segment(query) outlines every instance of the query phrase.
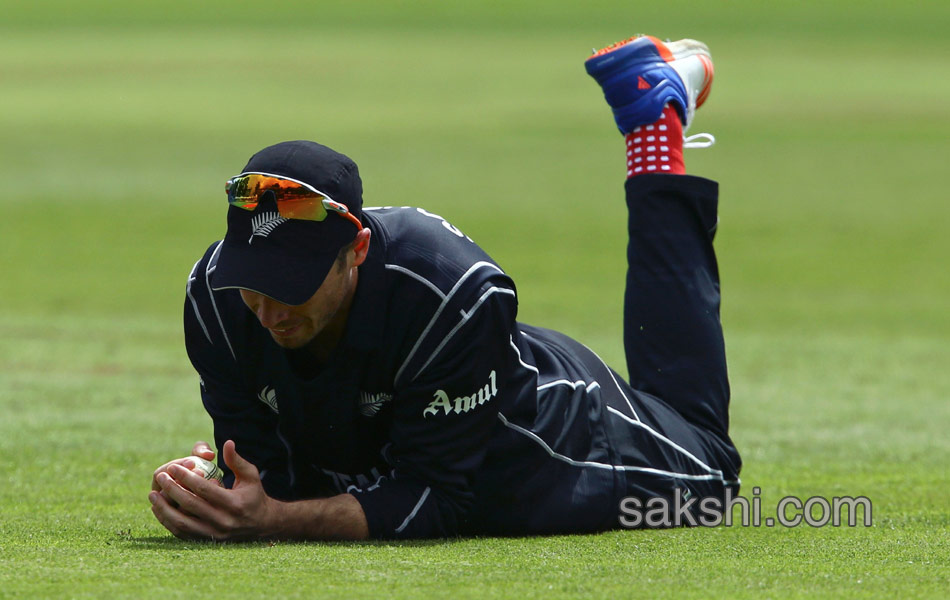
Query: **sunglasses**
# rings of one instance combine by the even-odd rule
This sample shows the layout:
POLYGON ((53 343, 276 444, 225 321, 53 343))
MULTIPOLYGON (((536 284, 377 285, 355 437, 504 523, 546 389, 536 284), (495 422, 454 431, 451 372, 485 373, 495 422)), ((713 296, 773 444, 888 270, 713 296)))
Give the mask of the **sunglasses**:
POLYGON ((363 225, 345 206, 307 184, 290 178, 259 172, 246 172, 231 178, 226 183, 225 187, 230 205, 252 212, 258 205, 263 195, 272 192, 279 213, 283 218, 313 221, 324 221, 330 212, 336 213, 352 222, 361 231, 363 225))

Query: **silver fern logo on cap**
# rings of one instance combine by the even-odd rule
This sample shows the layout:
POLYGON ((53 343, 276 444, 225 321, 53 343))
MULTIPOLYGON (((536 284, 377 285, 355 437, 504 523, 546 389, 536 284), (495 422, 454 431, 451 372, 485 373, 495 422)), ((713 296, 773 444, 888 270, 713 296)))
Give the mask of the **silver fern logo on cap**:
POLYGON ((255 236, 266 238, 271 232, 279 226, 288 221, 288 219, 283 217, 278 212, 266 212, 258 215, 253 218, 251 223, 252 227, 252 234, 249 239, 248 243, 251 244, 255 236))

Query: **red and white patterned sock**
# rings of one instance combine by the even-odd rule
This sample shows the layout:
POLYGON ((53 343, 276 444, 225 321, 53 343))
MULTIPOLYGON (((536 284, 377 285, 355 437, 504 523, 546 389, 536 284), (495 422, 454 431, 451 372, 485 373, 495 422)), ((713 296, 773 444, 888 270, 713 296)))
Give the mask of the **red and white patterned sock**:
POLYGON ((637 127, 625 136, 627 163, 627 178, 649 173, 676 174, 685 174, 685 166, 683 158, 683 132, 678 112, 668 103, 664 108, 661 116, 655 123, 637 127))

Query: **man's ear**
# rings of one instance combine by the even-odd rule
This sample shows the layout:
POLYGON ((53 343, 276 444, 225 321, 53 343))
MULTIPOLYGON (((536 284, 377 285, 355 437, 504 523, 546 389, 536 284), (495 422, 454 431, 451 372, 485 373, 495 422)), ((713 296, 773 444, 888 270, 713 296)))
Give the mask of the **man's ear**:
POLYGON ((370 246, 371 232, 368 228, 363 228, 357 235, 353 249, 354 255, 354 259, 353 266, 359 266, 365 261, 370 246))

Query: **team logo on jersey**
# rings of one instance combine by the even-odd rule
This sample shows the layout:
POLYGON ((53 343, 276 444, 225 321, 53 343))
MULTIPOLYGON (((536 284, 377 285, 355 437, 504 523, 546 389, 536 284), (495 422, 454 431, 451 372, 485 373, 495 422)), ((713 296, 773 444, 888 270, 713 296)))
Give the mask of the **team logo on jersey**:
POLYGON ((279 414, 276 395, 276 391, 269 386, 265 386, 258 394, 258 399, 267 406, 275 413, 279 414))
POLYGON ((435 416, 441 412, 446 415, 452 412, 456 414, 466 413, 477 407, 482 405, 489 401, 497 395, 498 391, 496 383, 496 373, 493 369, 489 375, 489 380, 486 385, 469 395, 450 399, 447 393, 441 389, 434 391, 434 399, 423 411, 423 417, 427 418, 430 414, 435 416))
POLYGON ((392 395, 388 393, 382 392, 374 394, 362 391, 360 391, 358 400, 359 410, 361 414, 367 417, 373 417, 379 412, 385 403, 392 400, 392 395))
POLYGON ((324 468, 313 465, 315 468, 319 468, 324 474, 332 480, 334 486, 339 493, 345 493, 355 489, 355 491, 373 491, 387 477, 381 474, 376 467, 372 468, 369 473, 363 474, 350 474, 334 472, 324 468))
POLYGON ((288 219, 283 217, 278 212, 264 212, 254 217, 251 222, 252 228, 252 234, 249 239, 249 244, 253 243, 253 238, 257 236, 266 238, 275 229, 284 223, 288 222, 288 219))

